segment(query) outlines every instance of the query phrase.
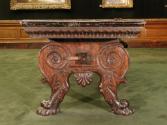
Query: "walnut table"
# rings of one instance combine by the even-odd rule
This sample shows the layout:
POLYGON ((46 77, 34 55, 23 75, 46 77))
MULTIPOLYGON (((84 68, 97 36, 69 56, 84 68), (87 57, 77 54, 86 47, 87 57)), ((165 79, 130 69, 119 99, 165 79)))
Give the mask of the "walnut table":
POLYGON ((59 110, 59 105, 63 100, 69 89, 69 76, 73 73, 79 85, 84 87, 90 84, 92 80, 92 76, 93 72, 97 73, 101 78, 99 90, 104 97, 105 101, 111 106, 113 113, 121 115, 129 115, 133 113, 133 110, 129 108, 129 104, 127 100, 123 99, 122 100, 118 99, 117 94, 117 86, 122 83, 126 82, 125 75, 128 69, 129 61, 128 54, 124 47, 125 44, 122 40, 122 38, 133 38, 141 34, 144 29, 145 22, 142 20, 132 20, 114 19, 112 20, 22 20, 21 23, 24 29, 31 37, 38 38, 47 38, 51 41, 41 49, 39 55, 39 66, 42 73, 46 80, 50 86, 52 91, 50 99, 46 101, 42 101, 40 107, 37 111, 38 114, 44 116, 52 115, 56 114, 59 110))

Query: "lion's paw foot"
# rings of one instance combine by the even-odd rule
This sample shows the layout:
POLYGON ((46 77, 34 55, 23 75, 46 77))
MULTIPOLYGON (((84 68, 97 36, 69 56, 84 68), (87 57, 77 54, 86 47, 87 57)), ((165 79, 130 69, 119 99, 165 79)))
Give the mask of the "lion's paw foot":
POLYGON ((37 114, 43 116, 48 116, 57 114, 60 110, 58 109, 53 108, 47 109, 43 107, 39 107, 37 110, 37 114))
POLYGON ((49 100, 43 100, 41 103, 41 107, 45 108, 46 109, 50 109, 52 104, 51 105, 51 101, 49 100))

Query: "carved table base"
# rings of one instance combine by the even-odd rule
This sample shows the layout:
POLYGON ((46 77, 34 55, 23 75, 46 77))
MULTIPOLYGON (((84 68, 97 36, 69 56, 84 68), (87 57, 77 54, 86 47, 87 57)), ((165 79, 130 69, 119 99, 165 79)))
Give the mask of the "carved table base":
POLYGON ((104 42, 97 42, 99 41, 91 42, 52 42, 42 48, 39 54, 39 65, 40 69, 47 81, 50 86, 52 91, 50 99, 46 101, 42 101, 40 107, 37 111, 38 115, 46 116, 53 115, 59 112, 59 105, 63 100, 69 89, 69 83, 68 79, 71 73, 73 73, 79 85, 84 87, 90 84, 92 80, 92 74, 93 72, 97 73, 101 76, 100 91, 104 97, 105 101, 111 106, 113 113, 120 115, 129 115, 134 112, 129 108, 129 103, 125 99, 119 100, 117 96, 117 86, 122 83, 126 82, 125 75, 128 69, 128 62, 129 64, 128 54, 121 43, 117 40, 112 41, 104 42))

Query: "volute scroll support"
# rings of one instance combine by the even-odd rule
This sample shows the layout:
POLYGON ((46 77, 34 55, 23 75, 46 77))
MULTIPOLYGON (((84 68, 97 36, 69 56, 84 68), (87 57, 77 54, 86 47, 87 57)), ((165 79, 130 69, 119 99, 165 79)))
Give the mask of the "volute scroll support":
POLYGON ((99 87, 100 89, 101 94, 103 95, 105 100, 111 107, 112 112, 118 115, 122 115, 127 116, 133 114, 134 110, 130 108, 129 107, 129 102, 125 99, 119 100, 117 96, 117 87, 122 83, 126 82, 125 75, 128 69, 129 63, 129 57, 127 52, 121 43, 117 42, 118 43, 114 43, 110 42, 112 43, 108 43, 102 47, 98 55, 98 59, 97 59, 99 67, 99 71, 101 76, 101 83, 99 87))

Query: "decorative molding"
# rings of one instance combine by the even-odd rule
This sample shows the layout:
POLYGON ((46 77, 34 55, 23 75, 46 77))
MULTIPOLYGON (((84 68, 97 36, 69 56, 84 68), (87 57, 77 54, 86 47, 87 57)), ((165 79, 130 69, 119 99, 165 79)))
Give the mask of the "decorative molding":
MULTIPOLYGON (((164 44, 166 47, 167 41, 167 19, 146 19, 146 26, 145 24, 146 30, 146 34, 140 34, 142 35, 138 38, 133 39, 129 40, 130 39, 124 39, 128 44, 131 47, 164 47, 164 44)), ((0 36, 0 43, 29 43, 27 44, 36 43, 46 43, 49 41, 46 39, 33 39, 29 37, 21 27, 19 20, 0 20, 0 31, 1 29, 0 36)))
POLYGON ((144 24, 145 26, 145 22, 144 20, 134 19, 108 19, 84 20, 79 20, 75 19, 77 20, 61 20, 61 23, 60 20, 24 20, 21 22, 23 26, 25 31, 33 38, 50 38, 56 39, 56 38, 60 39, 61 38, 80 39, 80 38, 85 39, 105 39, 124 38, 134 38, 140 35, 141 31, 145 31, 144 24))

